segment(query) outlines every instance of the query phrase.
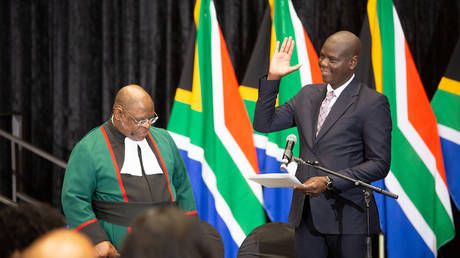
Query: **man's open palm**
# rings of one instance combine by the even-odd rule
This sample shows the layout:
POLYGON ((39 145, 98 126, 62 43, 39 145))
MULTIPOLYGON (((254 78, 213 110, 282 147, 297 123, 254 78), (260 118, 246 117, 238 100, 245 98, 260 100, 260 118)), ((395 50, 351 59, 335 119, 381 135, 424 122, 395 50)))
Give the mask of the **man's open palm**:
POLYGON ((277 40, 274 53, 270 63, 269 72, 267 78, 269 80, 278 80, 282 77, 300 68, 301 64, 298 64, 294 66, 290 66, 290 62, 292 54, 294 49, 295 43, 291 37, 285 39, 279 48, 280 43, 277 40))

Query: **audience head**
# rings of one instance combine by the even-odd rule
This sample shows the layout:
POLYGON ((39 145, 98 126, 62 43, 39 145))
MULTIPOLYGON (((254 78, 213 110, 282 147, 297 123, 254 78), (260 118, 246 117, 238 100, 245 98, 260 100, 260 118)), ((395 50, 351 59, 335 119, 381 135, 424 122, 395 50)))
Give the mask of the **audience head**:
POLYGON ((0 213, 0 257, 9 257, 16 253, 23 251, 27 247, 35 240, 49 231, 56 228, 65 227, 66 225, 64 216, 57 210, 46 204, 40 203, 35 204, 20 204, 16 207, 10 207, 3 209, 0 213))
POLYGON ((63 257, 70 258, 95 258, 95 253, 94 248, 90 240, 84 234, 67 229, 56 229, 44 235, 34 242, 31 246, 26 249, 22 255, 22 258, 59 258, 63 257))
POLYGON ((201 238, 199 218, 185 215, 183 211, 175 207, 160 207, 151 209, 139 217, 133 224, 131 231, 124 240, 121 252, 121 257, 136 257, 140 258, 153 257, 210 257, 210 253, 201 238))

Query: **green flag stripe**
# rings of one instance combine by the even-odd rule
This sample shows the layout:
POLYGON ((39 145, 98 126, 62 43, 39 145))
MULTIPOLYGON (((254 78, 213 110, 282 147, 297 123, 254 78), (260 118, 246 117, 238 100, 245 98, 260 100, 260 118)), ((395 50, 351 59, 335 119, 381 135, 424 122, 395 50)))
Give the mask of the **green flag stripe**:
POLYGON ((438 89, 435 94, 432 100, 432 107, 437 119, 438 123, 442 124, 453 129, 460 130, 460 119, 455 119, 452 115, 451 110, 460 110, 460 96, 438 89))
POLYGON ((382 47, 382 77, 383 93, 387 96, 390 103, 391 111, 391 115, 393 123, 393 128, 396 128, 397 124, 396 116, 397 112, 396 107, 396 92, 395 85, 396 87, 395 68, 395 54, 394 27, 389 25, 393 25, 393 13, 392 4, 385 4, 385 1, 377 1, 377 13, 379 25, 382 47))
MULTIPOLYGON (((292 24, 292 20, 290 14, 289 5, 289 1, 275 1, 274 16, 274 23, 276 35, 277 40, 281 43, 285 37, 291 36, 294 41, 296 41, 294 29, 292 24)), ((299 71, 298 70, 282 78, 280 86, 279 101, 280 105, 284 103, 293 97, 300 89, 302 85, 301 84, 299 71)), ((291 57, 291 66, 299 63, 298 57, 296 48, 294 50, 291 57)))
POLYGON ((168 130, 185 136, 189 136, 188 131, 189 126, 187 117, 188 118, 190 114, 190 105, 177 101, 174 101, 173 107, 171 112, 170 121, 175 121, 173 122, 168 123, 168 130))
POLYGON ((256 102, 247 100, 244 100, 244 103, 248 113, 249 119, 250 117, 251 125, 253 121, 255 108, 256 102))

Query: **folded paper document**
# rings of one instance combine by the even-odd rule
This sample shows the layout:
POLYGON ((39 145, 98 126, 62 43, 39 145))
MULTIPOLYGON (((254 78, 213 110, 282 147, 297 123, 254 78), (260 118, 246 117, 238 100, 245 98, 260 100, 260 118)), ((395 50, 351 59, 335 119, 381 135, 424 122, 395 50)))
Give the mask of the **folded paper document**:
POLYGON ((289 188, 293 188, 296 185, 301 185, 301 182, 293 175, 286 173, 271 173, 267 174, 261 174, 249 176, 248 179, 249 179, 257 183, 267 187, 289 188))

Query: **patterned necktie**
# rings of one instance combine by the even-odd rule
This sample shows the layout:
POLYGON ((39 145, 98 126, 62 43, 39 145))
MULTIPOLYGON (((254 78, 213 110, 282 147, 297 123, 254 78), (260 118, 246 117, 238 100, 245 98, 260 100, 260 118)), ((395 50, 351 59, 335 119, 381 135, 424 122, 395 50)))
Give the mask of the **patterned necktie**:
POLYGON ((331 101, 335 95, 334 91, 328 91, 326 95, 326 97, 323 101, 321 105, 318 118, 316 135, 318 135, 319 132, 328 114, 328 107, 331 101))

